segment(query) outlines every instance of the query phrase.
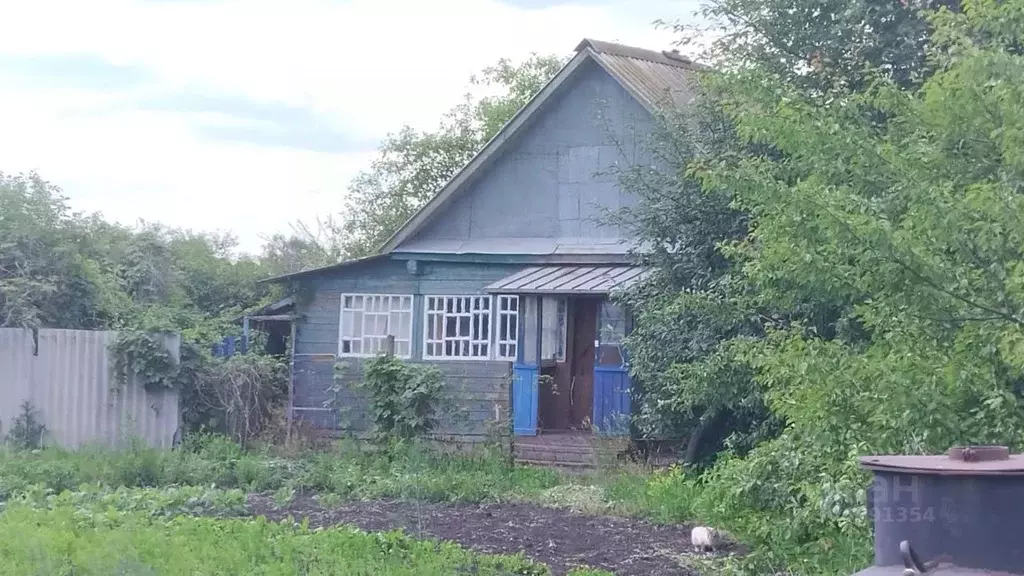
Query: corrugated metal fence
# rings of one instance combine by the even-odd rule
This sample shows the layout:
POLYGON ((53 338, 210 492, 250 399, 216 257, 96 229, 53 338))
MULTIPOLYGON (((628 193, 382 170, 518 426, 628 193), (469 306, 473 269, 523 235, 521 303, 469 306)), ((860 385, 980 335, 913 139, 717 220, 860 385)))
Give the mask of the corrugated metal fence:
MULTIPOLYGON (((32 330, 1 328, 0 333, 0 436, 6 436, 26 400, 39 412, 46 429, 45 442, 71 448, 92 444, 121 446, 133 437, 141 439, 156 447, 170 447, 179 424, 178 395, 176 391, 147 392, 142 386, 132 383, 122 389, 114 389, 108 345, 115 340, 117 332, 40 329, 36 334, 32 330)), ((169 351, 177 358, 180 350, 180 336, 164 334, 163 339, 169 351)))

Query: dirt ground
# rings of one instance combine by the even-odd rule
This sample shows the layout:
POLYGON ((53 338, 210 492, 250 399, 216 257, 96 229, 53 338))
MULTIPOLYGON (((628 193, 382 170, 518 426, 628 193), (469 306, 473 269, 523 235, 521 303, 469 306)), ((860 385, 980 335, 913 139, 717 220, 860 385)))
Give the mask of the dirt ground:
POLYGON ((333 508, 326 508, 310 497, 297 497, 288 506, 278 507, 271 495, 250 495, 249 513, 280 521, 291 515, 297 522, 307 517, 311 528, 345 524, 369 531, 400 529, 413 536, 449 540, 479 552, 491 554, 507 554, 522 551, 530 558, 548 565, 555 575, 565 574, 571 568, 583 565, 608 570, 620 576, 698 576, 698 572, 681 564, 677 557, 689 554, 690 527, 657 525, 642 521, 622 518, 589 516, 562 510, 520 503, 476 505, 466 504, 430 504, 400 501, 349 502, 333 508))

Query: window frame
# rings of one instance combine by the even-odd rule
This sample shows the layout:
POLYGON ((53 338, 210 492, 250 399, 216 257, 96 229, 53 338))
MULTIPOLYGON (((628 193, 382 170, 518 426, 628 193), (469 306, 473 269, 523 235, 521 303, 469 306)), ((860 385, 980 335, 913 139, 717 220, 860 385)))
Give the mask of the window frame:
MULTIPOLYGON (((429 294, 423 296, 422 360, 427 361, 495 361, 496 348, 495 343, 495 308, 496 300, 492 294, 429 294), (476 356, 467 355, 463 356, 432 355, 428 353, 430 344, 440 344, 443 350, 445 342, 442 325, 442 339, 438 340, 430 338, 429 322, 431 314, 437 314, 438 310, 431 310, 429 304, 431 299, 441 299, 442 303, 446 304, 447 299, 467 299, 465 298, 486 300, 488 308, 486 312, 488 326, 483 339, 472 339, 473 313, 471 309, 470 316, 471 333, 469 340, 470 350, 474 344, 487 343, 487 354, 476 356)), ((444 304, 440 315, 442 320, 448 313, 444 304)))
POLYGON ((494 296, 495 301, 492 307, 495 317, 493 321, 494 333, 493 351, 495 360, 517 362, 520 344, 519 340, 521 328, 521 308, 522 302, 518 294, 499 294, 494 296), (501 339, 501 324, 503 317, 515 318, 515 332, 514 337, 501 339), (502 310, 501 305, 503 299, 515 303, 515 310, 502 310), (508 346, 512 351, 511 355, 501 355, 500 350, 502 345, 508 346))
MULTIPOLYGON (((407 337, 403 338, 397 333, 386 334, 382 337, 374 335, 369 338, 385 338, 389 335, 395 335, 396 349, 395 357, 403 359, 411 359, 413 354, 415 309, 415 296, 411 294, 379 293, 354 293, 342 292, 339 297, 339 314, 338 335, 337 358, 372 358, 380 354, 364 352, 364 346, 366 337, 366 303, 368 298, 388 298, 389 306, 388 315, 392 314, 390 307, 391 299, 409 299, 408 315, 409 321, 409 327, 407 337), (360 312, 362 322, 360 336, 360 353, 349 352, 345 353, 342 349, 345 340, 354 340, 354 338, 345 338, 343 332, 345 311, 360 312), (362 297, 363 306, 361 309, 345 308, 345 300, 349 297, 362 297), (408 342, 408 354, 397 354, 397 344, 400 340, 408 342)), ((407 311, 401 310, 402 314, 407 311)))

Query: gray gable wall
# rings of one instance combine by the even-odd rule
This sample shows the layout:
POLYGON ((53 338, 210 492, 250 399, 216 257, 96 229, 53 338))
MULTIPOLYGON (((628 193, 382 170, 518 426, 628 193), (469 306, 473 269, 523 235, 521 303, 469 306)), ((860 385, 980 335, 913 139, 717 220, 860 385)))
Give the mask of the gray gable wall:
MULTIPOLYGON (((619 190, 615 175, 608 172, 616 166, 627 167, 642 159, 645 140, 653 121, 650 113, 596 63, 589 60, 563 88, 505 149, 491 165, 482 169, 472 182, 418 234, 396 250, 417 252, 448 251, 460 241, 473 241, 467 245, 486 246, 491 239, 498 252, 516 252, 516 239, 522 239, 523 253, 531 253, 530 246, 545 246, 536 239, 553 239, 564 244, 613 244, 621 238, 619 228, 598 222, 605 210, 634 204, 632 196, 619 190)), ((623 248, 609 248, 609 252, 622 252, 623 248)))

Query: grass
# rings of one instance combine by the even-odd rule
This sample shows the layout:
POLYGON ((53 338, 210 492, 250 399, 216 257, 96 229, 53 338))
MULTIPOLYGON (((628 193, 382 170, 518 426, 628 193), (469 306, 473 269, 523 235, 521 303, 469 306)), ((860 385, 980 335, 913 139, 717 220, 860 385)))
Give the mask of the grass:
MULTIPOLYGON (((180 516, 202 511, 230 513, 240 510, 247 492, 268 492, 282 506, 298 495, 313 493, 327 507, 348 500, 405 499, 439 502, 476 502, 527 501, 589 513, 631 516, 664 523, 683 523, 701 519, 743 538, 744 518, 730 518, 719 515, 698 482, 679 470, 650 473, 637 470, 611 469, 588 475, 562 475, 554 471, 510 466, 499 453, 483 451, 470 455, 443 455, 420 446, 396 446, 383 452, 367 453, 344 442, 329 453, 313 453, 282 459, 271 454, 246 452, 224 439, 205 438, 175 451, 153 450, 136 445, 121 451, 90 449, 71 452, 50 448, 37 451, 21 451, 0 447, 0 501, 8 501, 7 507, 28 506, 40 515, 85 508, 129 513, 154 521, 173 521, 174 530, 186 530, 180 516)), ((842 573, 849 566, 862 566, 856 552, 865 546, 861 541, 829 540, 825 556, 784 542, 755 542, 755 554, 739 562, 732 562, 722 573, 749 574, 782 572, 787 567, 800 574, 842 573), (832 570, 829 561, 843 567, 832 570)), ((324 538, 281 533, 282 539, 324 538)), ((107 535, 116 541, 124 536, 112 527, 107 535)), ((177 574, 171 567, 153 574, 177 574)), ((283 571, 266 574, 317 573, 283 571)))
POLYGON ((300 494, 314 493, 330 502, 394 498, 436 502, 493 502, 522 500, 594 514, 609 514, 640 517, 667 524, 692 520, 690 485, 677 473, 644 474, 637 471, 609 471, 588 475, 563 475, 551 470, 509 466, 501 455, 484 451, 469 455, 443 455, 419 446, 397 446, 385 452, 366 453, 349 444, 341 444, 335 451, 285 459, 243 451, 236 445, 220 438, 206 438, 184 449, 172 451, 150 449, 137 445, 122 451, 88 448, 74 452, 51 448, 32 452, 0 448, 0 500, 31 491, 56 493, 79 490, 83 486, 95 486, 139 488, 173 486, 212 486, 244 492, 272 492, 275 499, 283 503, 300 494))
POLYGON ((12 576, 45 574, 62 575, 213 575, 218 574, 315 575, 360 574, 425 575, 478 574, 482 576, 501 575, 546 575, 548 569, 521 556, 489 556, 472 553, 454 544, 412 539, 398 532, 368 533, 349 528, 314 531, 305 527, 261 520, 221 519, 181 516, 161 520, 145 513, 92 513, 68 504, 44 510, 17 503, 0 514, 0 557, 4 557, 4 573, 12 576))
MULTIPOLYGON (((346 574, 413 574, 548 575, 548 568, 520 556, 495 556, 473 553, 454 544, 412 539, 399 533, 365 533, 348 527, 314 530, 290 523, 273 523, 251 518, 231 518, 244 512, 246 492, 256 490, 272 492, 275 501, 283 506, 300 491, 314 491, 325 506, 356 498, 413 498, 440 501, 492 501, 534 497, 559 484, 561 477, 550 471, 510 468, 491 453, 468 457, 447 457, 413 447, 398 447, 383 454, 369 455, 347 448, 341 454, 314 454, 287 460, 244 452, 224 440, 209 439, 185 450, 163 451, 134 446, 122 451, 89 449, 73 452, 56 449, 25 451, 0 448, 0 557, 4 558, 4 574, 145 575, 263 574, 284 575, 346 574)), ((610 576, 605 572, 579 568, 572 576, 610 576)))
POLYGON ((550 471, 522 468, 510 468, 495 454, 453 457, 441 455, 416 446, 397 447, 385 453, 367 454, 347 444, 334 453, 313 454, 293 459, 275 458, 265 454, 248 453, 224 440, 213 438, 204 440, 185 450, 165 451, 133 446, 123 452, 88 448, 75 452, 52 448, 36 451, 22 451, 0 448, 0 500, 35 487, 57 492, 74 489, 84 484, 98 484, 115 487, 153 487, 175 485, 206 485, 250 491, 311 492, 330 493, 344 499, 406 498, 430 501, 494 501, 535 495, 560 483, 559 475, 550 471))

